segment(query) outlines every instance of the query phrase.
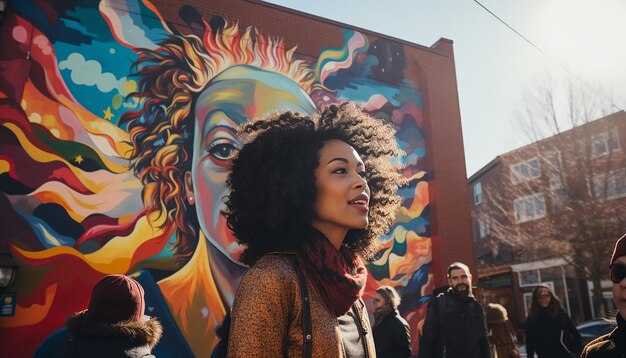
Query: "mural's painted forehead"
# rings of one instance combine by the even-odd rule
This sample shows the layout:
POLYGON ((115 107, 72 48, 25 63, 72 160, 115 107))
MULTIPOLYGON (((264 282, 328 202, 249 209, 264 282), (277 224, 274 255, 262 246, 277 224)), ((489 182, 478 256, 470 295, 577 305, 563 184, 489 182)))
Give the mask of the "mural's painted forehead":
POLYGON ((314 104, 306 92, 295 82, 282 74, 266 71, 252 66, 240 65, 228 68, 215 77, 207 84, 206 88, 199 96, 196 102, 195 111, 196 120, 204 122, 216 111, 222 112, 238 125, 250 119, 255 119, 263 117, 275 112, 289 110, 306 113, 313 113, 316 109, 314 104))

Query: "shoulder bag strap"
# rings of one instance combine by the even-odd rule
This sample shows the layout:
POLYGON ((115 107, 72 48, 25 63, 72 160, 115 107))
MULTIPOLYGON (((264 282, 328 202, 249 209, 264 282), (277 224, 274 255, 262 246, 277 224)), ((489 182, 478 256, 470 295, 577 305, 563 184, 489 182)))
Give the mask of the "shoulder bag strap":
POLYGON ((312 357, 312 323, 309 296, 306 281, 298 260, 297 255, 292 255, 292 261, 298 278, 302 300, 302 319, 303 341, 303 357, 308 358, 312 357))
POLYGON ((438 303, 437 307, 438 311, 439 329, 443 332, 442 327, 443 329, 444 323, 444 318, 446 306, 446 299, 445 294, 444 294, 439 297, 435 297, 438 301, 438 303))
POLYGON ((438 329, 437 334, 438 338, 437 338, 440 342, 443 351, 442 353, 445 358, 446 354, 446 344, 444 338, 444 318, 446 306, 446 301, 445 294, 441 294, 441 296, 436 296, 434 301, 437 303, 435 307, 437 311, 438 329))

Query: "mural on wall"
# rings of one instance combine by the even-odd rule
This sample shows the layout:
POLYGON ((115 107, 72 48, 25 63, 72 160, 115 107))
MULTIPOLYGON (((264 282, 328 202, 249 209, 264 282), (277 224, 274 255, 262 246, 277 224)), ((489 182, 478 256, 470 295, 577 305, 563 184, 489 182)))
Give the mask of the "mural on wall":
POLYGON ((413 328, 414 348, 430 290, 428 279, 431 258, 422 94, 408 77, 403 45, 347 29, 313 59, 287 47, 278 34, 264 34, 254 27, 240 29, 236 20, 200 14, 192 6, 181 6, 178 13, 185 24, 168 22, 154 5, 145 0, 100 1, 97 7, 90 1, 46 2, 27 0, 12 2, 0 30, 0 190, 1 240, 19 266, 18 276, 10 291, 17 293, 17 305, 14 317, 0 317, 0 351, 30 357, 45 340, 62 327, 68 314, 86 308, 92 286, 106 273, 134 274, 146 290, 147 310, 161 319, 166 329, 159 350, 208 356, 216 340, 214 331, 232 302, 239 279, 246 268, 236 260, 241 250, 225 224, 223 198, 226 192, 227 163, 239 146, 234 132, 238 124, 281 109, 310 113, 329 103, 355 100, 376 117, 392 122, 398 130, 397 142, 407 154, 402 160, 410 184, 400 190, 405 200, 390 234, 379 239, 380 252, 368 266, 370 273, 366 295, 368 300, 379 285, 394 285, 403 297, 401 312, 413 328))

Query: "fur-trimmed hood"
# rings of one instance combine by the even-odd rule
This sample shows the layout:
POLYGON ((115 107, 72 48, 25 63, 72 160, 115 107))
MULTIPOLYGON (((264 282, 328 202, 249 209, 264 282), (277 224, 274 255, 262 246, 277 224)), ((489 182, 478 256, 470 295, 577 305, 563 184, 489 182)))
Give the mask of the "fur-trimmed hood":
POLYGON ((508 314, 505 307, 499 304, 495 303, 489 303, 485 308, 485 318, 487 324, 496 323, 502 323, 508 320, 508 314))
POLYGON ((68 329, 74 337, 86 339, 103 338, 109 338, 113 339, 118 338, 123 339, 127 339, 139 345, 147 345, 152 349, 159 341, 162 335, 163 330, 159 321, 155 317, 141 322, 126 321, 113 324, 94 322, 88 319, 86 315, 87 309, 72 315, 68 318, 67 325, 68 329))

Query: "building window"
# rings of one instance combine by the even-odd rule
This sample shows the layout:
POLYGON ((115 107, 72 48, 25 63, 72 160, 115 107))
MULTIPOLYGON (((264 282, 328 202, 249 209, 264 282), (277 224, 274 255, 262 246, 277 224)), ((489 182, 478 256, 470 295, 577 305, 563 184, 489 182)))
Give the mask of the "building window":
POLYGON ((616 152, 621 150, 621 147, 619 139, 619 133, 614 128, 613 130, 596 134, 592 136, 591 151, 592 157, 597 157, 609 154, 611 152, 616 152))
POLYGON ((514 212, 516 220, 519 223, 542 218, 546 216, 546 209, 544 195, 541 193, 537 193, 528 196, 520 197, 514 200, 514 212))
POLYGON ((478 219, 479 236, 481 239, 489 235, 490 231, 489 221, 485 219, 478 219))
POLYGON ((596 198, 603 199, 613 199, 626 197, 626 169, 623 168, 618 170, 612 171, 607 175, 603 174, 594 176, 593 181, 596 198))
POLYGON ((555 212, 558 213, 564 212, 568 205, 568 195, 566 191, 563 187, 555 187, 551 188, 552 200, 553 207, 555 212))
POLYGON ((539 270, 530 270, 526 271, 519 271, 520 286, 524 287, 527 286, 534 286, 540 283, 541 283, 541 278, 539 270))
POLYGON ((539 160, 537 158, 533 158, 526 161, 519 162, 511 166, 511 180, 513 184, 517 184, 523 181, 526 181, 538 178, 541 176, 541 172, 539 160))
POLYGON ((545 169, 548 177, 551 190, 561 189, 563 186, 561 154, 559 151, 552 151, 545 154, 546 169, 545 169))
POLYGON ((474 184, 474 203, 477 205, 481 203, 482 203, 483 199, 481 182, 480 181, 474 184))

